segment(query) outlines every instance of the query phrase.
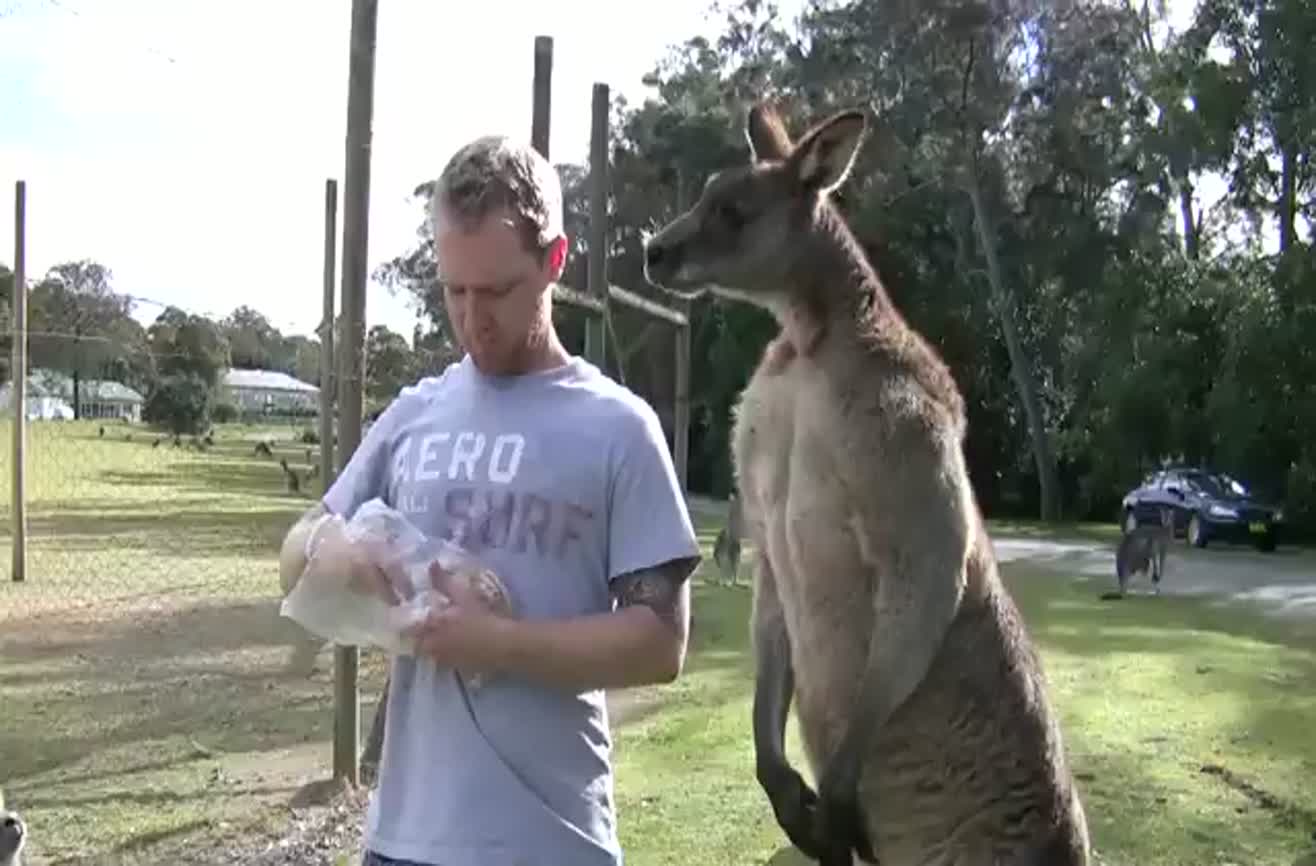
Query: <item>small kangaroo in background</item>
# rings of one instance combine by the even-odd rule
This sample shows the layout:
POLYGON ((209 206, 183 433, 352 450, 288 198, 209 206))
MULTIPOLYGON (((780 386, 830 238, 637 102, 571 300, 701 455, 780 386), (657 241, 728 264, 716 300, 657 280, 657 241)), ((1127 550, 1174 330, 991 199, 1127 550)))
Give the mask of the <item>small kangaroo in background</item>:
POLYGON ((737 495, 733 492, 728 498, 728 511, 726 524, 719 532, 716 538, 714 548, 714 559, 723 580, 733 586, 737 585, 741 557, 742 521, 740 504, 737 495))
POLYGON ((886 866, 1087 866, 1091 855, 1087 824, 1042 666, 998 568, 964 463, 965 405, 953 377, 929 344, 904 321, 828 194, 847 178, 866 130, 866 114, 845 110, 814 126, 793 143, 775 109, 760 103, 747 116, 752 163, 713 174, 698 201, 647 241, 644 272, 651 283, 675 292, 705 290, 772 311, 781 327, 740 397, 735 413, 731 449, 747 527, 757 552, 751 627, 756 667, 752 719, 757 778, 793 845, 824 866, 852 866, 853 856, 886 866), (818 783, 816 794, 787 759, 784 730, 793 698, 805 753, 818 783))
POLYGON ((1160 594, 1160 583, 1168 547, 1173 535, 1173 510, 1163 507, 1160 511, 1160 523, 1155 525, 1141 525, 1124 534, 1116 550, 1115 565, 1119 592, 1105 594, 1104 598, 1120 598, 1126 592, 1129 579, 1134 574, 1150 574, 1154 592, 1160 594))
POLYGON ((27 828, 21 816, 15 811, 9 810, 5 807, 3 793, 0 791, 0 866, 22 866, 22 851, 26 844, 27 828))

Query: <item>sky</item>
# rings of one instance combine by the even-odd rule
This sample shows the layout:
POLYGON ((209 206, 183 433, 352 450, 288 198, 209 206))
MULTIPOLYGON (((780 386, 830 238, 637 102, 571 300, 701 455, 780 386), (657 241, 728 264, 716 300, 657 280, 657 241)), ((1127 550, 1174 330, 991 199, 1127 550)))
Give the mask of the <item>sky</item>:
MULTIPOLYGON (((219 319, 244 303, 262 312, 284 334, 312 334, 321 311, 325 179, 338 179, 341 223, 351 0, 0 0, 0 262, 13 266, 14 181, 26 180, 27 274, 33 279, 61 261, 89 257, 111 268, 115 290, 145 299, 133 313, 146 324, 168 303, 219 319)), ((462 142, 490 131, 530 137, 534 36, 554 37, 550 158, 583 162, 588 154, 592 85, 600 81, 637 103, 648 93, 640 79, 673 46, 696 34, 721 32, 721 20, 708 17, 708 0, 629 1, 626 32, 616 33, 616 4, 605 0, 406 2, 380 0, 377 35, 367 270, 412 247, 424 213, 410 191, 434 175, 462 142), (613 35, 595 38, 596 21, 614 23, 613 35)), ((406 297, 370 283, 366 303, 367 325, 384 323, 410 340, 416 317, 406 297)), ((778 7, 790 20, 802 0, 780 0, 778 7)), ((1176 19, 1187 17, 1192 0, 1174 0, 1176 19)))
MULTIPOLYGON (((312 333, 321 311, 325 179, 338 179, 341 233, 351 0, 0 0, 0 262, 12 266, 14 181, 26 180, 27 274, 36 278, 59 261, 89 257, 111 268, 115 290, 220 318, 243 303, 258 309, 285 333, 312 333)), ((645 96, 641 78, 672 44, 721 27, 705 23, 706 0, 635 4, 624 38, 594 38, 595 22, 617 21, 606 0, 379 2, 367 270, 413 246, 424 213, 411 193, 417 183, 436 176, 449 155, 465 140, 493 131, 530 138, 534 36, 554 37, 550 155, 553 160, 586 160, 593 84, 600 81, 637 102, 645 96)), ((366 322, 386 324, 410 340, 415 315, 404 298, 374 284, 367 289, 366 322)), ((162 308, 145 303, 134 314, 149 323, 162 308)))

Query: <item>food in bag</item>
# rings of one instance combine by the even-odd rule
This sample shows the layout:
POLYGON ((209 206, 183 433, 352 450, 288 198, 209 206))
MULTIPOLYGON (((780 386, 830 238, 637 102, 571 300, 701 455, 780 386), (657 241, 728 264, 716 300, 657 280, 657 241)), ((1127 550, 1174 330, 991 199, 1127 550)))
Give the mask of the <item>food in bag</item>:
MULTIPOLYGON (((344 645, 373 645, 395 654, 414 654, 414 641, 402 632, 425 619, 431 610, 438 610, 458 600, 463 604, 482 604, 497 615, 515 616, 513 601, 501 580, 462 545, 448 540, 430 538, 379 498, 364 503, 347 522, 340 515, 325 515, 306 534, 306 565, 282 603, 279 612, 322 638, 344 645)), ((477 689, 481 684, 479 676, 468 676, 467 682, 477 689)))

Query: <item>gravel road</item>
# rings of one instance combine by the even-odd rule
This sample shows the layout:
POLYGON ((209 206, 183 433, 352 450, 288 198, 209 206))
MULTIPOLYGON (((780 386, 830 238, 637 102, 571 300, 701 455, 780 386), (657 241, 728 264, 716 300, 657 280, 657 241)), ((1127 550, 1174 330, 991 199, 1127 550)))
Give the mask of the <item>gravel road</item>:
MULTIPOLYGON (((1278 616, 1300 618, 1316 623, 1316 554, 1291 547, 1282 547, 1271 553, 1263 553, 1243 546, 1213 545, 1205 549, 1190 548, 1179 538, 1170 548, 1162 581, 1162 594, 1213 595, 1222 599, 1256 603, 1264 612, 1278 616)), ((997 535, 994 539, 998 560, 1003 563, 1019 560, 1051 565, 1070 573, 1108 579, 1114 589, 1114 546, 1084 541, 1050 541, 997 535)), ((1139 575, 1132 587, 1136 591, 1149 589, 1150 583, 1139 575)))

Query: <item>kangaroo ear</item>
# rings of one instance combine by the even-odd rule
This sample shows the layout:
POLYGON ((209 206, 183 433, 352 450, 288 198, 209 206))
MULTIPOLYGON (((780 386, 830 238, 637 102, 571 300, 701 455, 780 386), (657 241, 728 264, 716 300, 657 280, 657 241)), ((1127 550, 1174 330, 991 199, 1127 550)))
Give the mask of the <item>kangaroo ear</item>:
POLYGON ((826 193, 840 185, 847 177, 857 156, 858 148, 867 128, 866 117, 861 111, 851 110, 835 115, 808 132, 797 145, 791 157, 791 164, 797 183, 807 191, 826 193))
POLYGON ((745 133, 754 161, 785 159, 790 154, 792 147, 791 141, 777 108, 770 102, 761 102, 753 107, 748 114, 745 133))

